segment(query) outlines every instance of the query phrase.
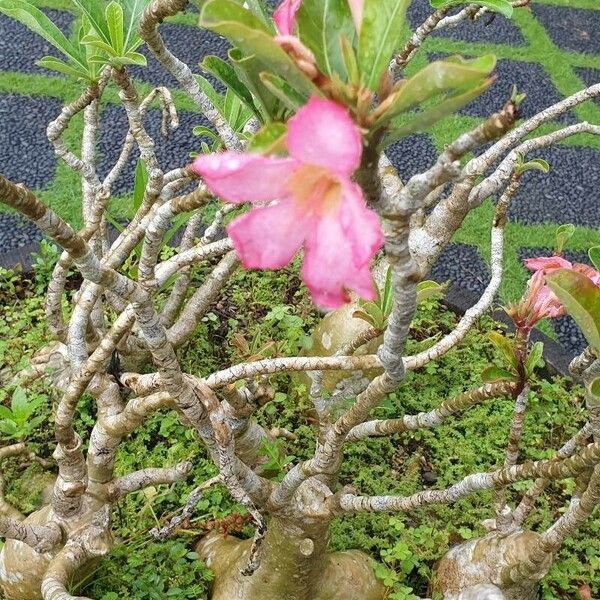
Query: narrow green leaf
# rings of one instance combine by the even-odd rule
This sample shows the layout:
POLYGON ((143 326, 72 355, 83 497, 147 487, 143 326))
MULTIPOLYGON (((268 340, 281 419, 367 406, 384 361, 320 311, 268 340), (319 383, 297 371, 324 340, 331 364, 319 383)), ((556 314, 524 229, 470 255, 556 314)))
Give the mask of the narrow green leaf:
POLYGON ((199 126, 195 126, 192 131, 193 135, 201 137, 207 137, 214 141, 220 141, 220 139, 216 133, 207 127, 201 125, 199 126))
POLYGON ((31 413, 30 407, 28 403, 27 396, 25 392, 21 387, 17 387, 14 391, 12 395, 11 404, 11 409, 14 416, 17 420, 23 420, 27 418, 31 413))
POLYGON ((556 254, 562 254, 563 250, 567 243, 575 233, 575 226, 572 224, 563 224, 557 228, 556 233, 556 254))
POLYGON ((529 377, 532 375, 535 369, 541 361, 543 354, 544 346, 543 342, 539 341, 534 344, 529 353, 525 364, 527 376, 529 377))
POLYGON ((483 382, 487 383, 491 383, 499 381, 516 381, 516 375, 502 368, 498 367, 494 365, 486 368, 481 374, 481 378, 483 382))
POLYGON ((110 35, 104 12, 105 2, 101 0, 72 0, 79 8, 89 21, 91 27, 106 44, 110 45, 110 35))
POLYGON ((576 322, 589 343, 596 351, 600 351, 600 290, 589 278, 582 274, 571 270, 561 269, 546 276, 546 282, 565 308, 567 312, 576 322))
POLYGON ((405 123, 390 131, 383 141, 382 149, 402 138, 417 132, 426 130, 438 121, 446 116, 455 112, 467 104, 482 93, 493 83, 493 79, 491 78, 479 86, 468 90, 466 92, 462 91, 449 97, 432 107, 417 113, 410 113, 411 118, 405 123))
POLYGON ((123 6, 124 18, 124 47, 129 51, 133 51, 141 44, 141 40, 138 35, 139 22, 142 14, 145 9, 149 4, 151 0, 120 0, 123 6))
POLYGON ((358 61, 362 83, 371 90, 377 91, 382 74, 387 68, 394 52, 401 41, 400 35, 404 22, 406 10, 411 0, 365 0, 363 8, 363 16, 358 47, 358 61))
POLYGON ((241 100, 255 115, 260 116, 251 93, 247 86, 239 78, 235 70, 232 66, 216 56, 207 56, 201 63, 202 68, 212 74, 219 80, 241 100))
POLYGON ((124 46, 123 17, 123 9, 121 5, 114 0, 112 0, 107 7, 105 11, 105 16, 108 28, 110 40, 110 44, 116 54, 120 56, 123 52, 124 46))
POLYGON ((321 93, 297 66, 287 53, 275 42, 270 34, 266 32, 258 19, 250 12, 231 0, 208 0, 203 8, 200 19, 200 25, 205 28, 218 33, 226 37, 240 50, 247 56, 251 56, 260 64, 258 72, 265 71, 270 71, 285 79, 289 84, 297 88, 300 93, 321 95, 321 93))
POLYGON ((73 66, 55 57, 50 56, 46 56, 37 61, 38 65, 47 69, 78 78, 82 78, 87 79, 89 75, 89 70, 81 68, 76 62, 77 66, 73 66))
POLYGON ((289 109, 294 112, 308 101, 308 96, 300 93, 292 86, 288 84, 285 80, 278 76, 271 73, 264 72, 259 75, 261 80, 265 87, 289 109))
POLYGON ((488 333, 488 337, 492 343, 502 354, 506 362, 514 368, 517 368, 518 364, 515 352, 514 343, 502 334, 496 331, 492 331, 488 333))
POLYGON ((340 43, 340 35, 352 42, 356 39, 356 31, 349 5, 347 0, 303 0, 296 17, 299 39, 312 51, 321 70, 330 77, 335 73, 342 77, 345 71, 344 60, 340 43))
POLYGON ((468 60, 457 57, 432 62, 413 76, 401 83, 399 88, 393 95, 389 107, 378 119, 378 123, 388 120, 417 106, 430 99, 449 92, 463 91, 468 88, 480 85, 493 70, 496 64, 496 57, 492 55, 485 55, 474 59, 468 60))
POLYGON ((207 79, 200 75, 196 75, 195 77, 198 84, 202 90, 208 97, 212 104, 218 109, 221 114, 223 114, 223 96, 216 91, 211 83, 207 79))

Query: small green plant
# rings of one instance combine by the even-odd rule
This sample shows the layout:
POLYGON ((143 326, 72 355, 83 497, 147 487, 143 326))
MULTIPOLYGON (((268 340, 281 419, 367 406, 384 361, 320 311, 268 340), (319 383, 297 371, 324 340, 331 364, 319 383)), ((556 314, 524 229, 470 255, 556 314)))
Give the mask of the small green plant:
POLYGON ((271 442, 263 438, 259 454, 267 458, 266 462, 261 465, 261 474, 266 477, 279 481, 282 479, 286 472, 286 466, 297 458, 292 455, 286 455, 282 440, 276 440, 271 442))
POLYGON ((8 439, 23 440, 29 435, 41 424, 45 417, 43 415, 33 416, 36 411, 44 401, 44 397, 35 395, 28 399, 26 392, 20 387, 16 387, 12 395, 10 408, 0 405, 0 432, 8 439))

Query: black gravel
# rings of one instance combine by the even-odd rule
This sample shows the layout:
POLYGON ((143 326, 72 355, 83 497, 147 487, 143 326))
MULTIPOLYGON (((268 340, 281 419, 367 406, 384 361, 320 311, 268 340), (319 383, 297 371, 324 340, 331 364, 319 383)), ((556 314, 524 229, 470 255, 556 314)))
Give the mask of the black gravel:
MULTIPOLYGON (((169 130, 168 138, 164 139, 160 134, 160 110, 152 109, 146 115, 145 124, 147 131, 155 140, 157 157, 161 166, 165 171, 184 166, 190 162, 190 151, 200 151, 200 139, 192 134, 192 128, 197 125, 203 125, 208 126, 208 122, 198 114, 179 111, 180 126, 177 130, 169 130)), ((115 163, 120 153, 127 128, 127 121, 125 112, 121 107, 109 106, 103 113, 101 117, 101 135, 99 143, 99 172, 101 177, 105 176, 115 163)), ((133 186, 135 166, 140 152, 134 152, 125 168, 113 187, 114 195, 124 194, 132 190, 133 186)))
POLYGON ((448 281, 462 289, 481 295, 485 289, 490 278, 489 271, 487 267, 474 246, 463 244, 450 244, 444 251, 430 272, 430 277, 440 282, 448 281))
MULTIPOLYGON (((198 64, 206 55, 217 55, 224 59, 227 58, 227 52, 230 46, 225 39, 211 32, 197 27, 173 24, 163 24, 160 29, 162 35, 168 48, 179 58, 191 67, 194 72, 203 73, 198 64)), ((138 50, 147 57, 148 63, 146 67, 132 67, 130 70, 134 77, 142 81, 155 85, 164 85, 171 88, 178 87, 177 83, 173 78, 152 55, 145 45, 138 50)))
POLYGON ((575 9, 568 7, 547 6, 536 4, 532 8, 534 15, 543 25, 554 43, 561 48, 581 53, 587 53, 600 54, 600 10, 575 9))
MULTIPOLYGON (((581 353, 585 348, 588 345, 580 329, 575 322, 570 316, 564 316, 551 321, 553 327, 556 333, 558 340, 571 356, 574 356, 581 353)), ((550 256, 554 251, 550 248, 520 248, 517 253, 521 262, 527 258, 533 258, 543 256, 550 256)), ((572 251, 564 251, 564 256, 568 261, 591 264, 586 252, 572 251)))
POLYGON ((509 213, 510 219, 525 224, 536 224, 551 222, 560 224, 571 223, 579 226, 600 227, 600 211, 596 191, 600 180, 600 152, 589 148, 566 147, 556 146, 536 152, 535 156, 549 161, 550 171, 547 175, 537 171, 529 173, 523 178, 523 182, 512 203, 509 213))
MULTIPOLYGON (((0 69, 4 71, 17 71, 27 73, 36 73, 59 76, 59 73, 37 66, 35 62, 45 56, 61 57, 60 53, 44 39, 31 31, 25 26, 15 20, 0 13, 0 69)), ((71 14, 65 11, 49 10, 43 10, 53 22, 68 36, 73 18, 71 14)))
MULTIPOLYGON (((500 59, 495 67, 496 80, 485 93, 475 99, 460 111, 461 114, 478 117, 486 117, 500 109, 511 96, 513 85, 517 85, 518 92, 528 94, 521 106, 521 117, 529 118, 545 108, 563 99, 540 64, 500 59)), ((573 123, 576 119, 570 111, 555 121, 562 123, 573 123)), ((441 59, 448 55, 433 53, 428 56, 430 61, 441 59)))
MULTIPOLYGON (((591 86, 595 84, 600 83, 600 68, 596 69, 590 68, 576 68, 575 71, 584 82, 587 87, 591 86)), ((597 96, 593 101, 600 106, 600 97, 597 96)), ((600 67, 600 58, 598 61, 600 67)), ((598 50, 600 53, 600 48, 598 50)))
POLYGON ((39 242, 43 237, 39 229, 31 222, 26 219, 16 215, 5 213, 0 213, 0 254, 13 250, 24 247, 32 243, 39 242))
MULTIPOLYGON (((525 45, 525 41, 518 27, 508 19, 498 15, 486 26, 490 18, 486 16, 476 22, 462 21, 457 26, 441 28, 432 35, 463 41, 479 43, 486 43, 509 44, 513 46, 520 46, 525 45)), ((428 16, 434 11, 427 0, 413 0, 408 10, 407 14, 410 25, 414 29, 423 23, 428 16)))
POLYGON ((437 158, 438 154, 429 136, 425 134, 419 134, 406 137, 386 149, 386 154, 398 172, 403 182, 405 182, 412 176, 430 167, 437 158))
POLYGON ((47 124, 59 114, 62 105, 57 100, 41 96, 33 97, 10 93, 0 95, 0 171, 8 178, 16 182, 21 182, 32 188, 42 188, 48 185, 53 179, 55 167, 55 159, 53 150, 45 135, 47 124))

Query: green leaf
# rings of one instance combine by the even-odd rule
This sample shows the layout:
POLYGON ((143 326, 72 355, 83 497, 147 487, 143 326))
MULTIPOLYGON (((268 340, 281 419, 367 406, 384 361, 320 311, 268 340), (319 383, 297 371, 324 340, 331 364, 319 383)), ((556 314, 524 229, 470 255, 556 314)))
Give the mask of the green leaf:
POLYGON ((133 205, 134 213, 136 213, 141 205, 144 197, 146 188, 148 181, 148 173, 145 165, 143 161, 139 159, 136 166, 134 180, 133 205))
POLYGON ((110 2, 105 11, 105 16, 109 32, 110 44, 115 54, 119 55, 123 54, 124 47, 123 14, 123 9, 121 5, 114 0, 110 2))
MULTIPOLYGON (((474 4, 485 7, 494 12, 500 13, 507 18, 511 18, 513 13, 513 5, 507 0, 475 0, 474 4)), ((467 0, 430 0, 431 6, 436 9, 460 5, 473 3, 467 0)))
POLYGON ((424 301, 428 299, 437 298, 441 296, 447 288, 447 284, 440 284, 434 281, 430 281, 426 280, 421 282, 417 286, 417 302, 419 303, 424 301))
POLYGON ((346 71, 340 41, 340 35, 352 42, 356 37, 356 31, 349 5, 347 0, 303 0, 296 17, 298 36, 305 45, 314 53, 316 61, 323 73, 330 77, 335 73, 342 77, 346 71))
POLYGON ((589 249, 588 254, 590 260, 595 269, 600 271, 600 246, 596 246, 589 249))
POLYGON ((352 313, 353 318, 357 318, 365 321, 370 324, 370 325, 375 326, 372 316, 361 310, 357 310, 352 313))
POLYGON ((251 11, 265 26, 268 30, 275 34, 275 28, 273 22, 269 16, 265 6, 262 0, 247 0, 246 2, 248 7, 251 11))
POLYGON ((600 290, 589 278, 582 274, 568 269, 561 269, 546 276, 546 282, 565 308, 567 312, 576 322, 589 343, 596 351, 600 351, 600 290))
POLYGON ((190 213, 180 213, 174 218, 171 226, 164 236, 163 241, 164 244, 168 244, 177 231, 185 224, 189 221, 190 217, 190 213))
POLYGON ((271 71, 283 78, 291 85, 297 88, 300 93, 321 95, 320 91, 315 86, 296 65, 290 57, 273 39, 260 22, 251 12, 245 9, 232 0, 208 0, 203 7, 200 19, 200 26, 220 34, 227 38, 240 50, 247 56, 252 56, 259 66, 259 71, 271 71))
POLYGON ((392 275, 392 268, 390 264, 386 272, 386 277, 384 285, 383 294, 381 300, 381 306, 383 314, 387 317, 390 315, 392 309, 393 303, 392 275))
POLYGON ((266 88, 276 97, 289 109, 294 112, 308 101, 308 96, 300 93, 292 86, 288 84, 285 80, 278 76, 271 73, 260 73, 260 79, 266 88))
POLYGON ((494 365, 486 368, 481 374, 481 378, 483 382, 487 383, 491 383, 499 381, 516 381, 516 375, 502 368, 498 367, 494 365))
POLYGON ((0 432, 11 437, 17 437, 21 433, 20 429, 14 421, 10 420, 0 420, 0 432))
POLYGON ((218 109, 221 114, 223 114, 223 96, 216 91, 212 85, 207 79, 200 75, 196 75, 195 77, 198 84, 202 90, 207 96, 213 105, 218 109))
POLYGON ((590 393, 595 396, 599 398, 600 398, 600 378, 596 378, 590 383, 589 388, 590 393))
POLYGON ((105 2, 98 0, 72 0, 79 8, 89 21, 91 27, 101 39, 105 43, 110 45, 110 34, 103 9, 105 5, 105 2))
POLYGON ((217 56, 207 56, 201 64, 202 68, 212 74, 219 80, 230 90, 256 115, 260 116, 251 93, 247 86, 241 81, 233 67, 217 56))
POLYGON ((47 69, 59 72, 77 78, 89 78, 89 70, 79 66, 79 63, 75 63, 75 67, 55 57, 49 56, 45 56, 37 61, 38 65, 47 69))
POLYGON ((544 173, 548 173, 550 170, 550 166, 548 162, 542 159, 533 159, 526 162, 517 162, 514 167, 514 172, 517 174, 521 174, 527 171, 532 170, 538 170, 544 173))
POLYGON ((206 137, 214 141, 220 141, 219 137, 214 131, 209 128, 205 126, 199 125, 201 126, 195 126, 192 131, 193 135, 201 137, 206 137))
POLYGON ((556 254, 562 254, 563 250, 567 243, 575 233, 575 226, 572 224, 563 224, 557 228, 556 233, 556 254))
POLYGON ((466 88, 480 85, 493 70, 496 64, 496 57, 492 55, 485 55, 474 59, 468 60, 457 57, 436 61, 430 64, 421 70, 412 77, 402 82, 399 88, 388 101, 390 103, 389 108, 379 117, 378 122, 386 121, 434 97, 453 91, 465 90, 466 88))
POLYGON ((84 56, 79 48, 74 45, 50 19, 46 14, 29 3, 23 0, 0 0, 0 11, 10 17, 22 23, 32 31, 43 38, 77 65, 84 74, 88 72, 84 56))
POLYGON ((406 10, 410 0, 365 0, 363 8, 363 16, 358 47, 358 63, 361 75, 361 82, 371 90, 377 91, 382 74, 387 69, 393 53, 401 41, 400 35, 404 22, 406 10))
POLYGON ((488 333, 488 337, 492 343, 502 354, 507 364, 511 365, 514 369, 518 367, 518 362, 515 353, 514 343, 502 334, 496 331, 492 331, 488 333))
POLYGON ((531 377, 535 369, 542 361, 544 346, 543 342, 540 341, 535 343, 531 349, 527 358, 525 366, 526 372, 528 377, 531 377))
POLYGON ((340 37, 340 42, 345 71, 346 71, 348 82, 352 85, 358 86, 360 82, 360 74, 358 66, 356 54, 352 45, 346 36, 342 35, 340 37))
POLYGON ((410 118, 407 122, 391 130, 382 142, 381 147, 384 148, 410 134, 428 129, 435 123, 446 116, 455 112, 467 104, 486 90, 494 80, 490 78, 482 84, 465 92, 462 91, 449 97, 433 107, 417 113, 411 113, 410 118))
POLYGON ((11 410, 5 406, 1 405, 0 406, 0 419, 5 420, 13 420, 13 414, 11 410))
POLYGON ((258 131, 254 137, 250 140, 247 151, 264 154, 272 154, 285 149, 285 137, 287 133, 287 128, 286 123, 274 122, 266 125, 258 131))
POLYGON ((134 50, 141 44, 141 40, 138 35, 139 22, 142 14, 145 9, 149 4, 151 0, 120 0, 123 6, 124 18, 124 47, 129 51, 134 50))
POLYGON ((12 395, 11 404, 11 409, 14 416, 17 421, 24 421, 31 414, 32 410, 28 402, 26 392, 20 387, 16 387, 12 395))

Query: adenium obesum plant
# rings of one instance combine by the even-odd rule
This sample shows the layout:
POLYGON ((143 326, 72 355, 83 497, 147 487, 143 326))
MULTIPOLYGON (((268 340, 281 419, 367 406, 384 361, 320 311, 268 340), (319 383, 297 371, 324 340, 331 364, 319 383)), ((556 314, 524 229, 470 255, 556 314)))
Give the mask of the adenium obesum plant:
POLYGON ((229 224, 227 231, 245 267, 259 269, 276 269, 287 265, 302 245, 304 250, 302 276, 316 304, 325 308, 336 308, 349 300, 347 289, 371 301, 375 296, 370 267, 371 261, 384 242, 378 215, 366 207, 361 189, 350 177, 359 165, 362 151, 361 135, 346 109, 332 101, 313 97, 288 123, 286 141, 289 157, 264 156, 257 154, 228 152, 198 156, 192 167, 203 179, 210 190, 225 201, 262 203, 271 202, 268 206, 255 207, 229 224))
MULTIPOLYGON (((458 0, 431 0, 437 10, 404 42, 406 0, 284 0, 271 18, 262 0, 202 0, 199 25, 230 40, 228 60, 207 56, 201 63, 227 90, 223 93, 171 53, 161 36, 160 23, 186 9, 186 0, 74 0, 81 26, 76 43, 60 33, 47 15, 25 0, 0 0, 0 10, 42 35, 65 59, 45 58, 43 64, 77 79, 81 95, 62 109, 46 132, 58 158, 81 179, 82 231, 76 232, 30 191, 0 175, 0 201, 29 217, 64 251, 52 275, 46 299, 46 320, 53 343, 43 347, 15 379, 24 391, 35 379, 57 395, 53 427, 54 480, 50 501, 26 517, 4 500, 0 476, 0 584, 6 600, 84 600, 71 592, 113 547, 112 509, 125 496, 149 487, 196 481, 181 512, 151 533, 159 541, 175 534, 192 516, 204 489, 220 483, 246 511, 255 535, 243 540, 212 531, 198 541, 196 552, 214 572, 210 600, 378 600, 419 595, 448 600, 532 600, 560 547, 592 513, 600 498, 600 274, 557 257, 527 263, 536 272, 518 309, 523 322, 514 341, 494 331, 490 338, 506 359, 507 368, 490 367, 482 384, 442 398, 429 410, 431 378, 439 371, 436 361, 459 346, 496 299, 503 278, 504 230, 514 195, 529 168, 548 165, 524 159, 529 152, 581 133, 600 136, 600 126, 581 122, 541 135, 539 128, 600 94, 600 85, 592 86, 517 124, 522 94, 515 93, 492 115, 447 145, 431 167, 402 182, 384 153, 389 145, 452 114, 493 84, 495 57, 439 59, 408 76, 403 72, 431 32, 492 10, 510 16, 514 5, 507 0, 482 0, 450 14, 458 0), (312 350, 267 358, 248 352, 244 360, 223 350, 196 364, 197 351, 211 347, 198 328, 214 305, 236 306, 227 286, 237 268, 280 269, 299 252, 303 252, 302 276, 317 306, 332 309, 314 329, 312 350), (405 495, 403 466, 397 466, 398 485, 383 495, 369 495, 364 478, 354 478, 347 461, 358 441, 375 457, 371 437, 416 434, 424 445, 422 430, 435 428, 486 401, 509 404, 513 413, 503 462, 497 463, 499 439, 481 443, 491 470, 405 495), (372 557, 358 551, 331 552, 327 546, 332 522, 339 517, 384 512, 426 518, 433 504, 451 504, 481 491, 494 492, 485 534, 439 552, 431 581, 414 572, 377 579, 372 557), (528 344, 529 333, 539 319, 571 313, 590 343, 570 369, 586 383, 587 423, 572 423, 575 433, 549 460, 522 461, 524 417, 543 349, 528 344), (490 228, 491 278, 480 298, 449 332, 446 323, 419 331, 418 302, 441 289, 425 279, 470 212, 495 194, 500 196, 490 228), (200 128, 215 144, 193 162, 167 171, 146 124, 152 102, 160 101, 164 126, 178 122, 170 90, 159 86, 143 98, 128 68, 147 59, 135 50, 143 42, 212 126, 200 128), (163 465, 165 453, 149 450, 142 463, 158 465, 124 473, 131 461, 116 461, 126 439, 147 443, 146 422, 169 411, 200 445, 177 443, 171 448, 180 464, 163 465), (105 91, 122 102, 129 123, 121 155, 107 175, 101 176, 96 157, 105 91), (131 202, 131 221, 111 245, 108 229, 113 186, 135 151, 140 155, 131 202), (575 494, 555 510, 553 526, 531 527, 526 519, 551 481, 575 478, 575 494), (287 421, 315 437, 309 448, 294 448, 295 432, 264 427, 276 396, 298 397, 298 413, 287 421), (409 414, 390 394, 404 388, 423 412, 409 414), (81 149, 64 139, 75 116, 82 116, 81 149), (180 247, 162 251, 178 225, 185 225, 180 247), (205 231, 206 203, 223 200, 205 231), (80 275, 77 293, 67 292, 70 270, 80 275), (396 413, 385 418, 373 413, 387 400, 396 413), (78 416, 84 394, 89 399, 85 429, 78 416), (288 387, 286 375, 301 374, 306 385, 288 387), (215 464, 219 476, 206 480, 208 460, 215 464), (265 447, 277 466, 276 475, 265 461, 265 447), (222 224, 234 210, 226 236, 222 224)), ((1 460, 40 460, 25 442, 0 448, 1 460)), ((225 336, 254 335, 218 310, 213 314, 225 336)), ((406 465, 420 464, 409 438, 406 465)), ((411 468, 409 486, 419 486, 411 468)))

